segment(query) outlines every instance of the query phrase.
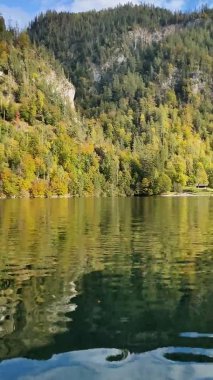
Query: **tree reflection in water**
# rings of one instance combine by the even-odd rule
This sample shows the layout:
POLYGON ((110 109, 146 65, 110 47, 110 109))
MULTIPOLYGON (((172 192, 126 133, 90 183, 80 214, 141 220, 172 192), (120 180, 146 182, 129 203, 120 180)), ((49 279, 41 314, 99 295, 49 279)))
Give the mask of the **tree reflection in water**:
POLYGON ((209 336, 205 339, 202 335, 193 339, 187 334, 194 331, 201 334, 212 333, 212 301, 213 211, 213 198, 151 198, 143 199, 10 200, 2 201, 0 205, 0 358, 30 357, 36 359, 47 359, 57 353, 97 348, 118 348, 139 354, 165 347, 185 347, 211 350, 212 342, 209 336))

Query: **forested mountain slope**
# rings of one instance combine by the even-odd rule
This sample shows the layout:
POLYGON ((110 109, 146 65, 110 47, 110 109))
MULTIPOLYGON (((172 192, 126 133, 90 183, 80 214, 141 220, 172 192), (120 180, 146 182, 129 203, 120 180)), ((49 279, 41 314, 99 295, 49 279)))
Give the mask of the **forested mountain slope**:
POLYGON ((74 108, 74 100, 75 88, 65 77, 59 64, 42 48, 35 48, 30 42, 28 35, 23 32, 19 34, 16 30, 6 30, 3 18, 0 18, 0 196, 36 196, 63 195, 69 192, 75 193, 73 180, 72 190, 70 186, 71 175, 74 176, 72 168, 76 168, 75 160, 79 161, 79 167, 81 163, 81 145, 85 137, 81 122, 74 108), (62 158, 66 155, 70 157, 69 167, 64 162, 62 158))
MULTIPOLYGON (((159 8, 128 5, 105 11, 76 14, 49 12, 34 19, 28 31, 29 35, 33 43, 23 47, 15 40, 26 39, 26 35, 12 36, 12 42, 7 42, 9 32, 1 32, 1 43, 10 46, 8 62, 11 62, 11 54, 16 49, 25 77, 29 70, 26 64, 26 55, 30 56, 36 67, 27 75, 33 85, 26 90, 28 94, 41 90, 45 98, 45 105, 41 110, 38 93, 35 97, 15 95, 14 102, 19 111, 18 120, 26 122, 30 131, 43 141, 44 134, 51 158, 48 162, 41 150, 29 149, 26 143, 27 135, 23 127, 18 130, 25 142, 25 151, 29 153, 34 161, 40 157, 46 169, 40 170, 34 169, 27 192, 35 196, 32 184, 45 183, 45 195, 52 194, 63 195, 67 193, 74 195, 158 194, 170 190, 180 190, 187 185, 208 184, 213 187, 213 36, 213 11, 205 8, 199 13, 183 14, 179 13, 175 14, 159 8), (65 103, 60 89, 56 104, 49 85, 46 92, 41 87, 47 77, 51 78, 52 85, 59 89, 58 75, 50 74, 55 66, 64 83, 65 79, 61 68, 46 52, 43 45, 57 58, 76 89, 75 104, 78 115, 71 104, 65 103), (22 104, 29 102, 26 108, 32 111, 36 105, 36 115, 31 119, 25 117, 22 104), (40 61, 40 54, 45 62, 45 71, 40 61), (59 184, 54 186, 54 174, 59 184), (50 138, 49 130, 54 134, 54 139, 50 138), (55 117, 48 118, 49 113, 55 117), (37 74, 35 80, 33 72, 37 74)), ((20 158, 17 164, 3 156, 1 165, 16 176, 24 176, 20 164, 20 158)), ((8 119, 1 107, 2 124, 13 134, 13 140, 17 140, 14 130, 17 126, 17 113, 8 119)), ((0 57, 0 70, 5 73, 7 65, 0 57)), ((26 81, 15 78, 16 86, 20 89, 26 81)), ((8 151, 8 146, 1 140, 3 148, 8 151)), ((2 91, 3 101, 6 95, 2 91)), ((8 194, 3 187, 2 192, 8 194)), ((10 71, 15 72, 14 67, 10 71)))
POLYGON ((67 75, 71 77, 77 89, 77 101, 86 111, 90 107, 98 108, 104 101, 117 101, 123 97, 133 98, 137 89, 138 98, 142 93, 144 87, 154 82, 162 92, 165 87, 175 87, 176 94, 180 100, 187 100, 185 90, 187 83, 190 87, 190 79, 205 80, 205 75, 211 79, 212 69, 212 32, 213 10, 204 9, 199 13, 184 14, 180 13, 175 14, 163 9, 144 6, 135 6, 127 5, 122 7, 96 12, 91 12, 76 14, 49 12, 36 18, 29 29, 30 37, 36 42, 44 45, 51 50, 62 64, 67 75), (130 73, 135 75, 127 77, 130 73), (126 89, 128 80, 129 88, 126 89), (173 79, 173 83, 167 81, 173 79), (124 85, 124 75, 126 80, 124 85), (93 90, 91 98, 91 89, 93 90))
MULTIPOLYGON (((97 125, 103 129, 106 142, 114 148, 113 154, 108 154, 108 164, 111 169, 109 176, 112 183, 117 185, 125 193, 133 192, 152 193, 161 192, 162 188, 180 188, 186 185, 193 185, 199 183, 212 184, 213 116, 213 11, 205 8, 198 13, 185 14, 179 13, 174 14, 166 10, 145 6, 128 5, 105 11, 76 14, 50 12, 35 19, 29 31, 32 40, 45 46, 53 51, 76 86, 76 105, 90 121, 91 128, 97 125)), ((107 154, 103 151, 101 157, 107 154)))

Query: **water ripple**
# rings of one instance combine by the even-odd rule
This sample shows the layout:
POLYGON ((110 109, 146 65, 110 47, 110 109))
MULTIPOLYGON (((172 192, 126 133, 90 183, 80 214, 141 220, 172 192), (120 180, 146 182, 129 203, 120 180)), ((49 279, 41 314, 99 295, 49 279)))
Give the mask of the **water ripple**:
POLYGON ((198 338, 213 338, 213 334, 209 333, 205 333, 189 332, 182 332, 181 334, 180 332, 180 337, 189 338, 197 339, 198 338))
POLYGON ((212 357, 212 350, 199 349, 192 349, 184 347, 166 347, 141 354, 129 354, 127 350, 109 349, 97 349, 81 351, 77 351, 53 356, 50 360, 41 362, 23 359, 16 359, 4 362, 0 364, 0 378, 7 380, 50 380, 70 379, 81 380, 110 380, 108 379, 119 380, 127 379, 136 380, 145 380, 149 379, 156 380, 213 380, 213 365, 209 363, 184 362, 173 362, 165 357, 166 354, 183 353, 192 353, 196 355, 204 355, 212 357), (115 362, 109 362, 109 358, 120 358, 122 359, 123 355, 127 357, 122 360, 115 362))

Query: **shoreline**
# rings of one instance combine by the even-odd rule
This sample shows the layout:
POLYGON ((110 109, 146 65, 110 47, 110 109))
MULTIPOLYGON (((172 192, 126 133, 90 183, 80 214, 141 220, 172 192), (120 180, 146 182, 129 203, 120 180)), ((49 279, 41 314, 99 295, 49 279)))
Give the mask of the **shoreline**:
POLYGON ((213 196, 213 192, 202 192, 194 193, 185 192, 181 193, 171 193, 158 195, 158 196, 163 197, 211 197, 213 196))
POLYGON ((90 195, 85 195, 81 196, 77 195, 68 195, 70 194, 63 195, 41 196, 34 197, 24 196, 17 196, 10 197, 4 196, 0 196, 0 201, 3 200, 16 200, 27 199, 31 200, 36 199, 64 199, 85 198, 119 198, 137 198, 135 197, 144 198, 161 197, 166 198, 170 198, 197 197, 211 197, 213 196, 213 192, 209 191, 211 192, 201 192, 193 193, 189 192, 177 193, 174 192, 161 194, 157 195, 149 195, 151 196, 141 195, 142 196, 135 195, 127 196, 122 194, 120 195, 109 196, 103 195, 96 195, 98 194, 90 195))

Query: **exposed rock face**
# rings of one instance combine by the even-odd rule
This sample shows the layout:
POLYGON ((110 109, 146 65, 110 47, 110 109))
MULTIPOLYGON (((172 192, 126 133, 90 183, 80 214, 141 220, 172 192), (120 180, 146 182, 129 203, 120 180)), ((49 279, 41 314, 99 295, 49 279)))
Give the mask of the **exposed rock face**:
MULTIPOLYGON (((42 80, 45 80, 50 87, 53 93, 55 93, 61 97, 66 105, 70 104, 73 109, 74 107, 75 89, 74 85, 70 82, 63 76, 58 76, 55 71, 51 70, 49 75, 47 76, 42 75, 42 80)), ((9 101, 14 99, 14 92, 18 90, 18 85, 15 80, 14 76, 10 72, 6 74, 2 71, 0 71, 0 90, 2 93, 4 100, 9 101)))
POLYGON ((11 100, 14 100, 14 92, 18 90, 18 86, 12 74, 9 71, 6 75, 3 71, 0 71, 0 91, 2 99, 3 99, 8 102, 11 100))
POLYGON ((159 42, 168 36, 175 33, 175 32, 180 30, 182 26, 183 25, 171 25, 152 32, 151 32, 144 28, 139 27, 135 29, 135 30, 128 33, 127 39, 134 43, 135 49, 136 49, 138 44, 142 44, 145 45, 150 44, 154 42, 158 43, 159 42))
MULTIPOLYGON (((124 43, 128 45, 133 44, 135 51, 139 45, 145 46, 155 42, 157 43, 164 39, 168 36, 180 30, 184 26, 180 25, 171 25, 151 32, 147 29, 140 27, 135 28, 134 30, 129 32, 124 38, 124 43)), ((95 66, 97 65, 92 64, 92 71, 94 82, 99 82, 103 73, 107 71, 108 69, 112 68, 114 64, 121 65, 127 59, 123 50, 123 43, 120 47, 115 49, 110 59, 100 66, 95 66)))
POLYGON ((186 25, 179 23, 181 24, 175 24, 163 27, 161 29, 157 29, 152 32, 149 31, 149 30, 142 27, 138 27, 132 31, 129 32, 127 36, 127 41, 129 40, 134 43, 135 47, 135 49, 137 48, 138 44, 147 45, 148 45, 154 42, 158 43, 170 35, 179 32, 185 27, 190 27, 192 28, 201 23, 202 22, 201 18, 193 21, 189 21, 186 25))
POLYGON ((176 67, 173 67, 173 68, 168 76, 167 80, 161 83, 161 85, 162 89, 166 90, 170 88, 174 88, 174 87, 179 79, 179 75, 178 70, 176 67))
POLYGON ((92 69, 93 78, 94 82, 99 82, 101 79, 101 69, 96 66, 96 65, 93 64, 91 65, 92 69))
POLYGON ((46 78, 47 83, 52 87, 52 91, 59 95, 63 100, 64 100, 65 104, 70 104, 73 108, 75 107, 74 103, 75 93, 75 89, 74 85, 70 82, 64 77, 60 77, 60 78, 56 75, 55 71, 51 71, 50 75, 46 78))
POLYGON ((98 66, 94 64, 91 64, 92 73, 94 82, 100 82, 102 75, 105 72, 109 69, 113 67, 114 64, 122 65, 121 64, 126 61, 126 57, 124 55, 120 50, 121 49, 116 49, 110 60, 106 61, 102 66, 98 66))
POLYGON ((192 72, 190 76, 190 81, 192 90, 195 95, 201 91, 203 91, 204 90, 206 86, 206 82, 204 73, 202 71, 198 70, 193 72, 192 72))

